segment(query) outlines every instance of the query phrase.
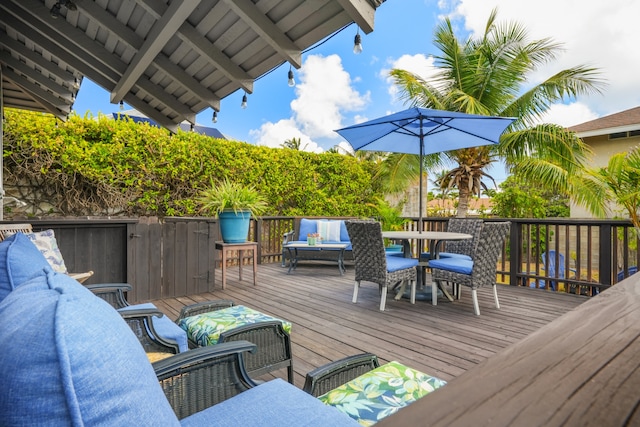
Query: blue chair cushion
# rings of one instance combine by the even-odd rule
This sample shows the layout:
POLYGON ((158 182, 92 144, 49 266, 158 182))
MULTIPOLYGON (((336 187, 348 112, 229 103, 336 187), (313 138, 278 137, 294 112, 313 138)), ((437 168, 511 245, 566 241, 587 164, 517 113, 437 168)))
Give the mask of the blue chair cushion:
POLYGON ((455 272, 457 273, 470 275, 472 273, 473 265, 473 261, 457 258, 443 258, 441 259, 429 260, 429 267, 434 268, 455 272))
POLYGON ((231 399, 226 400, 207 409, 181 420, 182 426, 206 426, 211 425, 224 426, 263 427, 306 426, 310 427, 361 426, 356 421, 333 407, 326 405, 316 398, 296 387, 278 378, 267 382, 243 392, 231 399), (277 402, 286 402, 283 406, 277 402))
MULTIPOLYGON (((161 317, 154 316, 152 319, 154 329, 160 337, 167 338, 175 341, 178 343, 180 352, 184 352, 188 350, 188 341, 186 332, 168 317, 165 315, 161 317)), ((141 309, 158 309, 153 303, 142 303, 121 308, 117 311, 123 311, 141 309)))
POLYGON ((22 233, 17 233, 0 242, 0 302, 12 291, 21 284, 38 275, 42 274, 44 268, 49 267, 49 263, 35 245, 22 233))
POLYGON ((0 341, 2 348, 0 355, 0 375, 4 388, 0 396, 0 425, 95 426, 129 426, 180 425, 159 384, 153 369, 142 347, 128 325, 112 307, 73 279, 63 274, 54 273, 48 265, 41 274, 22 284, 10 293, 0 304, 0 341))
POLYGON ((416 267, 419 263, 417 259, 411 258, 398 257, 391 255, 386 256, 387 271, 390 272, 416 267))
MULTIPOLYGON (((438 255, 439 259, 446 258, 455 258, 467 260, 471 261, 472 259, 469 255, 454 253, 444 252, 440 252, 438 255)), ((420 258, 427 259, 431 260, 431 254, 428 252, 423 252, 425 253, 421 253, 420 258)))

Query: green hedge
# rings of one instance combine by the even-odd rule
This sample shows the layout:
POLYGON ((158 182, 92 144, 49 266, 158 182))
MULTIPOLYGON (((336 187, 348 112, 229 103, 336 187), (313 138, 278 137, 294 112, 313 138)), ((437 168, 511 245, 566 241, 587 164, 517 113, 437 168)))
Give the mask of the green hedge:
POLYGON ((49 214, 71 216, 96 215, 190 216, 199 214, 194 198, 211 181, 227 177, 233 181, 252 184, 264 194, 271 206, 265 215, 370 216, 374 214, 375 199, 382 194, 372 187, 373 164, 335 153, 316 154, 288 149, 277 149, 212 138, 190 132, 171 133, 164 129, 127 120, 114 120, 102 115, 98 117, 72 115, 65 123, 49 115, 6 108, 4 130, 4 157, 5 187, 19 189, 17 196, 34 205, 51 203, 49 214))

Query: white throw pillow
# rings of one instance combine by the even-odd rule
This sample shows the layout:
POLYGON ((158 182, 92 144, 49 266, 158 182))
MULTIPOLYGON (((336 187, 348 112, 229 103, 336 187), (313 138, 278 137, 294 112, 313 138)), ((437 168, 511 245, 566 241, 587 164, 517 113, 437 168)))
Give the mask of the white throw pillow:
POLYGON ((340 221, 333 221, 319 220, 317 225, 317 229, 320 236, 323 241, 340 241, 340 221))
POLYGON ((50 229, 39 232, 24 233, 35 245, 45 257, 55 272, 66 274, 68 271, 63 259, 62 255, 58 247, 54 232, 54 231, 50 229))

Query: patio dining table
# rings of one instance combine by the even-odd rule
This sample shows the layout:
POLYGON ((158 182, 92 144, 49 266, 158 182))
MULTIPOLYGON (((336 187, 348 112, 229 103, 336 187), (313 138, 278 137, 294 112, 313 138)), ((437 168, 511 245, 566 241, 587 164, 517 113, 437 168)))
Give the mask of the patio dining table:
MULTIPOLYGON (((403 247, 403 252, 405 257, 411 257, 412 252, 411 245, 411 240, 429 240, 429 251, 432 260, 439 258, 439 253, 445 241, 452 241, 470 239, 474 236, 469 234, 443 231, 416 231, 383 231, 382 236, 389 239, 402 241, 403 247)), ((422 270, 422 279, 418 285, 416 291, 416 299, 423 300, 431 300, 431 288, 425 284, 426 275, 424 271, 425 267, 428 267, 428 261, 425 263, 421 262, 422 270)), ((447 299, 452 302, 453 298, 445 288, 439 285, 439 288, 447 299)), ((401 288, 400 292, 396 295, 396 299, 400 299, 404 294, 404 289, 401 288)), ((418 250, 418 257, 421 251, 418 250)))

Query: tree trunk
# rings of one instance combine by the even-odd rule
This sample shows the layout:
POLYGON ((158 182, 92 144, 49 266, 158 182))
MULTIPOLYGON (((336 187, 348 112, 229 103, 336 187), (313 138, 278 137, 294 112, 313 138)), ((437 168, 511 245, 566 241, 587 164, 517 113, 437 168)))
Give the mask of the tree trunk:
POLYGON ((459 198, 456 217, 461 218, 466 218, 468 213, 470 196, 470 191, 468 187, 468 181, 464 180, 460 182, 459 193, 459 198))

